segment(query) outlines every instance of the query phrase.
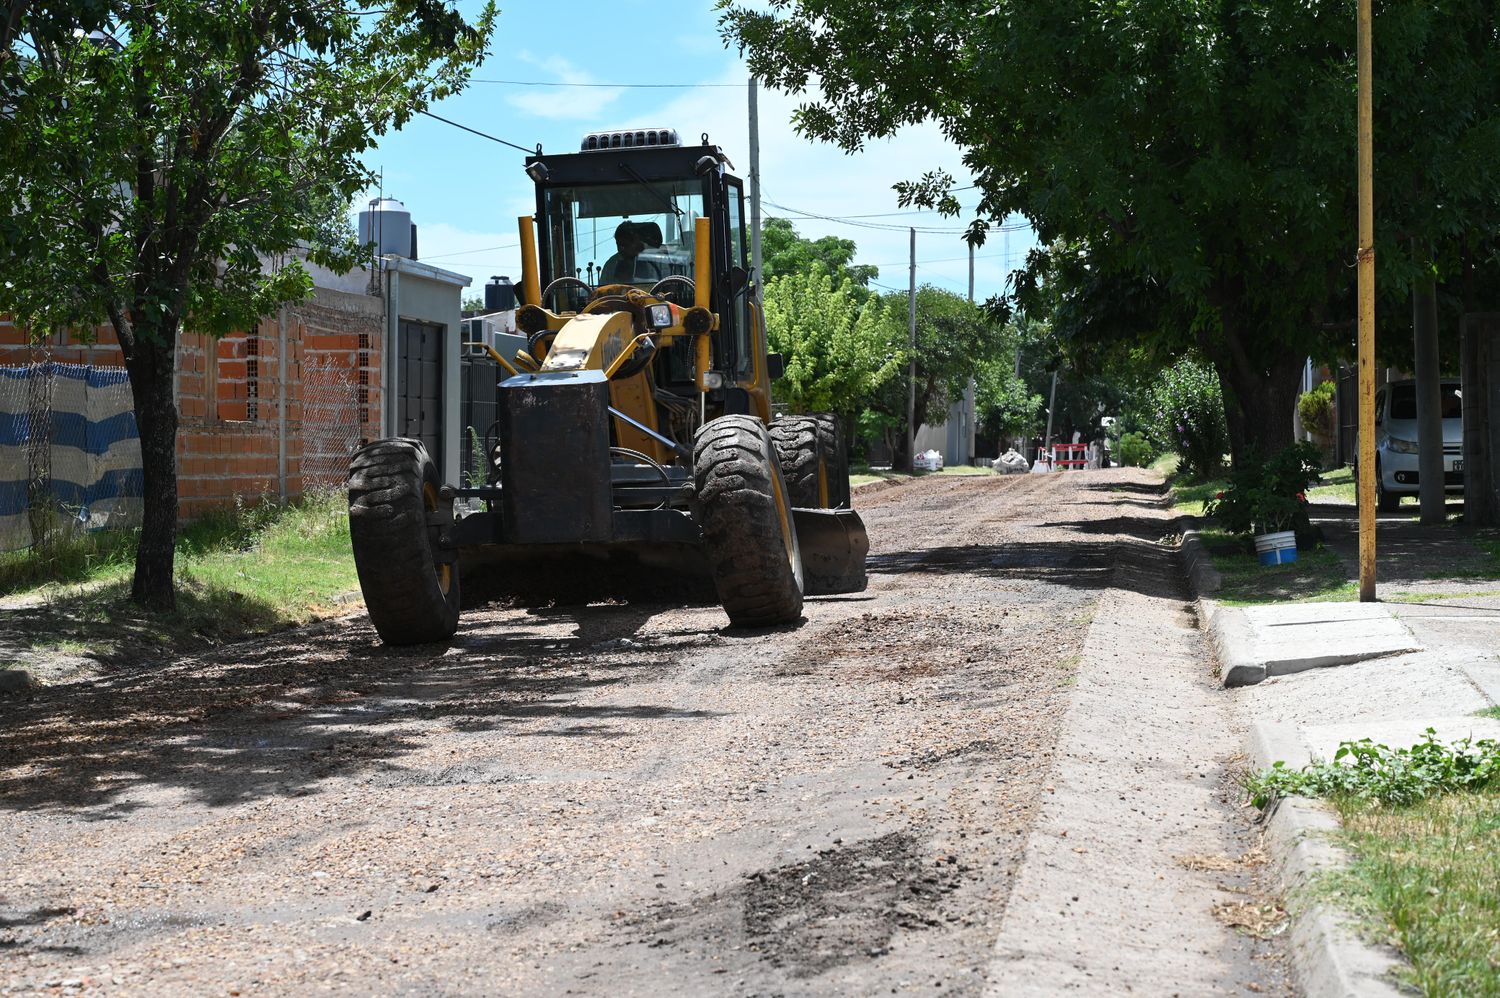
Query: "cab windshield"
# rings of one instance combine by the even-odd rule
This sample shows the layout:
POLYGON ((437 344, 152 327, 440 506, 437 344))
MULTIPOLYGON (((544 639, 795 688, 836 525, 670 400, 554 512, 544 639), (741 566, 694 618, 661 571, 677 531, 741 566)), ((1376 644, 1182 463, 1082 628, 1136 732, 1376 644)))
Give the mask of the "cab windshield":
POLYGON ((605 185, 550 188, 546 190, 544 227, 547 241, 547 270, 551 280, 566 276, 579 278, 592 287, 608 284, 631 284, 647 288, 669 275, 691 276, 694 256, 694 221, 704 213, 703 182, 696 179, 644 182, 630 181, 605 185))

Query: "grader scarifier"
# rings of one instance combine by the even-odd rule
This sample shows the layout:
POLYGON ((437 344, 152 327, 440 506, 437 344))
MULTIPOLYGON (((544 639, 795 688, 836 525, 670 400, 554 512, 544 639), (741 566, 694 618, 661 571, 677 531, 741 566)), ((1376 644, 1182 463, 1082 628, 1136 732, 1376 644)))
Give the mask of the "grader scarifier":
POLYGON ((750 294, 742 188, 723 152, 704 135, 700 146, 683 146, 672 129, 593 134, 576 154, 528 156, 525 169, 536 185, 536 215, 519 219, 524 269, 516 324, 529 346, 509 359, 488 348, 508 376, 499 383, 490 486, 443 484, 422 442, 402 437, 363 444, 352 457, 349 480, 350 525, 356 564, 368 611, 381 638, 392 645, 444 640, 456 631, 460 608, 459 564, 499 566, 577 554, 628 559, 710 584, 734 626, 771 626, 799 620, 804 596, 864 590, 867 530, 851 506, 847 464, 839 425, 832 415, 772 416, 770 388, 783 359, 768 353, 762 317, 750 294))

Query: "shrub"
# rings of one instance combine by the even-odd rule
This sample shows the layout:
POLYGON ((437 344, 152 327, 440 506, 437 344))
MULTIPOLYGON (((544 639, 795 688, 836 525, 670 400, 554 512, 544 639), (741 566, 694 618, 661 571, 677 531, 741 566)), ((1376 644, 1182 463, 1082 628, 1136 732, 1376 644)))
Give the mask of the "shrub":
POLYGON ((1298 413, 1303 427, 1307 432, 1326 439, 1332 436, 1334 423, 1335 384, 1331 381, 1321 383, 1310 390, 1301 394, 1298 400, 1298 413))
POLYGON ((1117 446, 1120 464, 1126 466, 1143 467, 1149 464, 1157 455, 1150 441, 1142 432, 1127 432, 1120 436, 1117 446))
POLYGON ((1230 475, 1230 487, 1204 504, 1204 514, 1214 518, 1230 533, 1268 533, 1293 529, 1302 537, 1311 531, 1305 489, 1318 480, 1320 466, 1318 449, 1305 441, 1285 448, 1266 461, 1252 454, 1230 475))
POLYGON ((1148 393, 1147 412, 1152 443, 1161 451, 1174 451, 1181 456, 1180 468, 1189 476, 1206 477, 1217 471, 1228 448, 1228 433, 1222 391, 1216 374, 1211 368, 1184 358, 1160 374, 1148 393))

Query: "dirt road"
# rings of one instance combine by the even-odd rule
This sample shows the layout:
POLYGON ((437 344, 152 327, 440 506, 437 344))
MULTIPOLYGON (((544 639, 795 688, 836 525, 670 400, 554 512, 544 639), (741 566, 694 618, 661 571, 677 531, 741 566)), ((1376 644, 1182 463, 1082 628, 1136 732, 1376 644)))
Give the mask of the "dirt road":
POLYGON ((1028 829, 1044 797, 1061 715, 1091 616, 1122 552, 1167 532, 1153 479, 1138 471, 1008 478, 933 476, 857 499, 873 538, 871 589, 863 596, 810 599, 798 628, 730 633, 717 606, 615 599, 589 605, 492 603, 469 610, 451 648, 387 651, 361 616, 154 670, 121 673, 0 703, 0 989, 125 994, 487 993, 756 994, 980 993, 1028 829))

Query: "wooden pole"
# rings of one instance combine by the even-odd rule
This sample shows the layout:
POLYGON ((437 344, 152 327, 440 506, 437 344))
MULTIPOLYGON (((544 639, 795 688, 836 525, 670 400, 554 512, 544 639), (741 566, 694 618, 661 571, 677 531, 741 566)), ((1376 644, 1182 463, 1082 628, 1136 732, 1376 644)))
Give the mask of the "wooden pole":
POLYGON ((905 470, 911 472, 915 470, 914 460, 915 456, 914 449, 915 435, 916 351, 916 237, 915 228, 911 227, 910 232, 909 316, 909 358, 908 373, 909 387, 907 405, 907 453, 908 463, 905 470))
POLYGON ((1358 98, 1358 289, 1359 457, 1358 461, 1360 602, 1376 601, 1376 512, 1375 501, 1374 350, 1375 255, 1373 229, 1373 162, 1371 62, 1371 0, 1358 0, 1357 55, 1358 98))

